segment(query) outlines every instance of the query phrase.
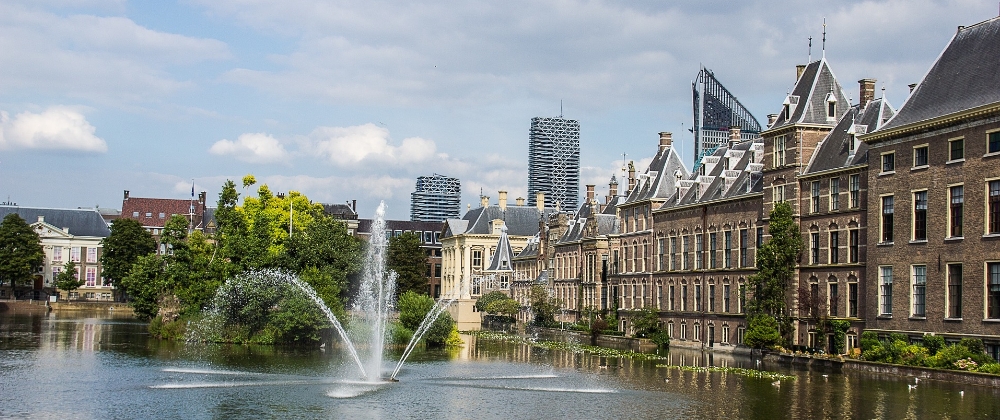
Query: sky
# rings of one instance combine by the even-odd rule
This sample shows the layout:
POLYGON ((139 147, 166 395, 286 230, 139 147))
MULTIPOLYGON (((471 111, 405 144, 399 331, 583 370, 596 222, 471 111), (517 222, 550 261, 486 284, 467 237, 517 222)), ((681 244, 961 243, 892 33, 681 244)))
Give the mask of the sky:
POLYGON ((190 198, 191 190, 206 191, 213 205, 224 182, 251 174, 274 191, 299 191, 318 203, 357 202, 360 217, 371 218, 380 200, 385 200, 390 219, 409 219, 409 199, 418 176, 440 173, 462 180, 462 209, 478 206, 481 191, 495 202, 499 190, 508 191, 511 199, 527 195, 527 153, 530 118, 563 115, 581 122, 581 185, 596 184, 599 197, 606 194, 609 177, 620 173, 624 156, 643 170, 657 150, 659 132, 669 131, 689 168, 692 162, 691 82, 704 65, 762 122, 778 109, 795 82, 795 66, 811 59, 825 56, 848 96, 857 102, 859 78, 877 78, 877 93, 898 109, 906 99, 909 83, 918 83, 959 27, 998 16, 998 2, 973 0, 803 1, 672 1, 534 0, 530 1, 230 0, 131 1, 121 0, 0 0, 0 185, 0 200, 24 206, 121 208, 124 189, 133 197, 190 198))

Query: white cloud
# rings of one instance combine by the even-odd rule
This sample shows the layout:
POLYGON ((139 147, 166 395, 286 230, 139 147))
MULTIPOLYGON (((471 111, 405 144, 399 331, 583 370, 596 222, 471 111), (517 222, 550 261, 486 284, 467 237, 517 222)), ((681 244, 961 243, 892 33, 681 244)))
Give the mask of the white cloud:
POLYGON ((220 140, 213 144, 209 150, 210 153, 216 155, 231 156, 242 161, 252 163, 274 163, 283 162, 288 159, 289 154, 281 143, 276 139, 270 135, 263 133, 244 133, 239 136, 235 142, 227 139, 220 140))
POLYGON ((333 164, 343 167, 351 167, 367 162, 394 165, 422 162, 435 157, 436 145, 433 141, 417 137, 404 138, 397 147, 392 145, 388 129, 369 123, 363 125, 344 127, 318 127, 310 134, 306 147, 314 151, 333 164))
POLYGON ((63 106, 53 106, 40 113, 24 112, 16 115, 12 120, 6 112, 0 112, 0 149, 12 150, 19 149, 63 150, 102 153, 107 152, 107 145, 105 141, 94 134, 96 130, 81 113, 72 108, 63 106))

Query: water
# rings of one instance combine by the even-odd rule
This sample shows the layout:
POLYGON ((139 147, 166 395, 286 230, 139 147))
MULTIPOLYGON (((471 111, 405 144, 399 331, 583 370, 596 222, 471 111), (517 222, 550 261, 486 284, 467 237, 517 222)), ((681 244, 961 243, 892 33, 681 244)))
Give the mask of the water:
MULTIPOLYGON (((909 379, 853 372, 842 374, 764 366, 796 377, 774 388, 770 382, 719 373, 698 373, 655 367, 660 362, 619 360, 533 348, 518 344, 489 342, 464 336, 468 343, 460 351, 428 350, 418 346, 400 372, 406 379, 397 383, 338 380, 358 368, 344 350, 286 349, 262 346, 213 345, 160 341, 149 337, 146 324, 101 313, 20 314, 0 312, 0 418, 327 418, 498 418, 590 418, 597 419, 652 418, 714 419, 719 418, 861 418, 870 419, 943 418, 947 419, 994 418, 1000 410, 1000 390, 923 379, 916 390, 908 391, 909 379)), ((752 367, 752 359, 674 349, 669 364, 752 367)), ((390 349, 388 359, 401 356, 390 349)))

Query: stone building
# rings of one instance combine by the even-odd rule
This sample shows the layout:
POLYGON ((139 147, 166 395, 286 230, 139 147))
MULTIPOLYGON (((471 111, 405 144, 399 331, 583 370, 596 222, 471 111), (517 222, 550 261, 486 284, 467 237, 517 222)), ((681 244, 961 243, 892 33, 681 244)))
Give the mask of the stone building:
POLYGON ((894 117, 879 129, 859 137, 868 145, 870 161, 867 217, 871 227, 868 237, 868 285, 864 290, 869 303, 861 315, 867 319, 867 329, 883 334, 898 332, 917 340, 924 334, 938 334, 951 341, 966 337, 982 338, 990 355, 1000 360, 1000 18, 995 18, 967 27, 961 27, 894 117))

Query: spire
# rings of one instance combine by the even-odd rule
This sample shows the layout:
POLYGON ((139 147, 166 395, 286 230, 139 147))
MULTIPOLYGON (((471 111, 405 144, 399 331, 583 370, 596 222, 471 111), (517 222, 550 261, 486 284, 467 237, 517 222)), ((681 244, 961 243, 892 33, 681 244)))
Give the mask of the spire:
POLYGON ((491 259, 490 264, 484 271, 487 272, 513 271, 512 264, 513 252, 508 238, 506 225, 504 221, 500 230, 501 231, 495 252, 491 259))
POLYGON ((823 22, 822 45, 823 60, 824 59, 825 61, 825 52, 826 32, 826 20, 824 17, 823 22))

